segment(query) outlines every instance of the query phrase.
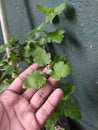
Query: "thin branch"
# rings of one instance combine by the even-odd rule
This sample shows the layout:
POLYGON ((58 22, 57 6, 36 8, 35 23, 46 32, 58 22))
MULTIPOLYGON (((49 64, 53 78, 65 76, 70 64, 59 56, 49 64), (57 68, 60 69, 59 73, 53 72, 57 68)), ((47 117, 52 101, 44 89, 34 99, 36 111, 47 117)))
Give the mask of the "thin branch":
MULTIPOLYGON (((7 44, 9 42, 10 38, 10 36, 8 24, 7 20, 6 11, 5 7, 4 0, 0 0, 0 19, 2 31, 3 36, 4 40, 4 43, 7 44)), ((6 50, 7 58, 10 58, 10 50, 8 47, 6 50)), ((15 78, 16 77, 16 73, 15 75, 13 71, 12 77, 15 78)), ((10 64, 14 66, 16 66, 11 60, 10 64)))
MULTIPOLYGON (((0 19, 2 31, 3 36, 4 40, 4 43, 7 44, 10 39, 9 29, 7 20, 6 11, 4 3, 4 0, 0 0, 0 19)), ((9 49, 8 48, 6 49, 7 57, 9 57, 10 53, 9 49)))

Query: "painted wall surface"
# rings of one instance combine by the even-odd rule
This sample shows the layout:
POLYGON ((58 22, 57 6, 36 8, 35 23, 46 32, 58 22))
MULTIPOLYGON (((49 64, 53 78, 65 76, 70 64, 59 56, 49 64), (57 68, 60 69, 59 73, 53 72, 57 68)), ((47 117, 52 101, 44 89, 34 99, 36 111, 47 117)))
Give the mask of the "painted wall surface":
POLYGON ((11 36, 21 35, 26 36, 29 30, 35 27, 44 21, 44 15, 41 15, 37 9, 36 10, 36 5, 39 4, 43 4, 47 5, 51 7, 55 7, 61 3, 62 2, 68 2, 71 7, 72 5, 73 9, 73 14, 72 12, 73 17, 70 17, 70 11, 60 16, 62 20, 61 19, 59 23, 60 24, 56 25, 66 30, 66 37, 64 42, 62 46, 53 46, 55 53, 66 56, 69 61, 70 64, 73 69, 73 73, 71 77, 69 77, 69 79, 77 88, 73 96, 75 102, 80 106, 82 114, 82 120, 77 122, 82 130, 98 130, 98 0, 5 0, 5 3, 7 12, 8 20, 10 31, 11 36))
MULTIPOLYGON (((0 45, 3 44, 3 39, 2 35, 1 26, 0 27, 0 45)), ((2 54, 0 54, 0 60, 2 58, 2 54)))

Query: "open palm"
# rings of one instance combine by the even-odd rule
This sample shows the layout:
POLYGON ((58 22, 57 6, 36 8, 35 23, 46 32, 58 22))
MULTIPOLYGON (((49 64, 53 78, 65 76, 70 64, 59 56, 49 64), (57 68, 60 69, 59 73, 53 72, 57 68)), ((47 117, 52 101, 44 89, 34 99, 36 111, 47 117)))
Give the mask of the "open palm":
POLYGON ((23 82, 26 77, 27 74, 41 68, 37 64, 33 64, 28 68, 14 80, 14 81, 4 92, 0 94, 0 130, 40 130, 43 126, 46 121, 54 109, 57 105, 61 98, 63 94, 62 90, 60 89, 53 90, 56 85, 57 83, 58 82, 50 77, 47 81, 47 82, 43 87, 38 90, 34 88, 30 88, 22 92, 22 88, 23 82))

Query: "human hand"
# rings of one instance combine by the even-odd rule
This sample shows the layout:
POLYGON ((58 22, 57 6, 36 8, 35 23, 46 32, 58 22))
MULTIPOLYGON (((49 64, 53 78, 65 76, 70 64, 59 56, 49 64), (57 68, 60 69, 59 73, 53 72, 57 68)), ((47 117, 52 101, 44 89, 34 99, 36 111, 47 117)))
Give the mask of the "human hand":
POLYGON ((55 87, 57 83, 58 82, 50 77, 47 81, 47 82, 43 87, 38 90, 34 88, 30 88, 26 90, 22 93, 22 86, 27 74, 41 68, 37 64, 33 64, 28 68, 14 80, 12 84, 6 90, 0 94, 0 130, 39 130, 41 129, 48 118, 59 102, 63 94, 62 90, 60 89, 58 89, 54 90, 55 87))

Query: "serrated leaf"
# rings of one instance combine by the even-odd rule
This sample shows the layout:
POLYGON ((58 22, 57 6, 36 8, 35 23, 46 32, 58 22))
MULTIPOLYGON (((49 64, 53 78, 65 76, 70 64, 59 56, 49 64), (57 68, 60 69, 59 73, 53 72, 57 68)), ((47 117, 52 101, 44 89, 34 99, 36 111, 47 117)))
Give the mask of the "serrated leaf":
POLYGON ((64 30, 58 29, 56 31, 52 32, 47 32, 47 38, 51 41, 58 43, 61 43, 64 37, 64 30))
POLYGON ((37 70, 38 71, 34 71, 34 72, 27 75, 27 79, 24 81, 23 88, 27 88, 36 87, 38 89, 43 85, 46 83, 46 78, 45 77, 41 75, 41 71, 37 70))
POLYGON ((66 104, 64 113, 66 117, 70 117, 72 119, 81 119, 82 118, 79 107, 74 104, 75 103, 70 102, 66 104))
POLYGON ((46 23, 50 22, 52 24, 53 21, 55 17, 59 15, 68 5, 67 3, 61 3, 60 5, 55 8, 53 12, 46 17, 45 21, 46 23))
POLYGON ((55 56, 53 60, 50 64, 50 68, 52 69, 54 65, 55 64, 61 61, 63 61, 65 65, 66 64, 68 63, 66 59, 64 58, 66 57, 59 56, 55 56))
POLYGON ((50 53, 47 53, 46 50, 40 47, 37 47, 33 55, 34 59, 34 62, 41 66, 43 66, 49 64, 51 61, 51 57, 50 53))
POLYGON ((64 93, 64 96, 67 96, 72 94, 75 90, 75 86, 69 83, 60 83, 59 82, 58 87, 62 89, 64 93))
POLYGON ((49 6, 41 5, 37 5, 37 8, 43 13, 48 15, 52 13, 54 10, 54 9, 47 7, 49 6))
POLYGON ((61 61, 57 63, 56 63, 53 68, 54 71, 51 75, 54 79, 59 80, 62 78, 63 78, 69 75, 70 73, 71 75, 71 71, 72 71, 68 64, 64 64, 64 63, 65 62, 61 61))

